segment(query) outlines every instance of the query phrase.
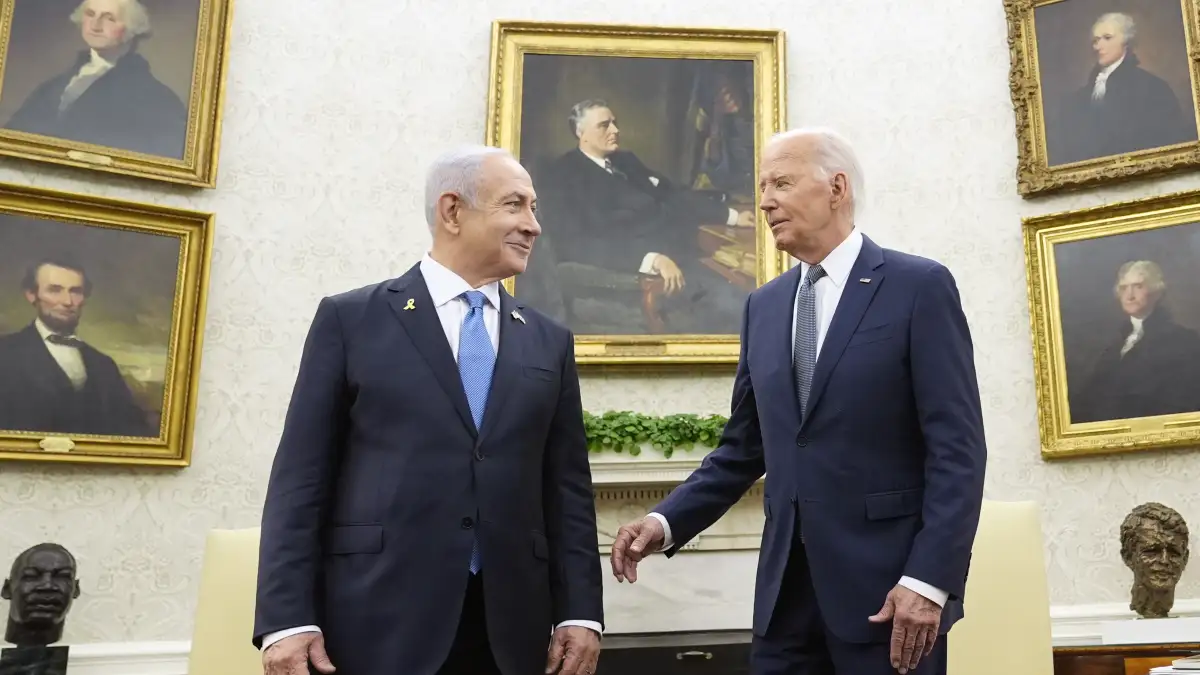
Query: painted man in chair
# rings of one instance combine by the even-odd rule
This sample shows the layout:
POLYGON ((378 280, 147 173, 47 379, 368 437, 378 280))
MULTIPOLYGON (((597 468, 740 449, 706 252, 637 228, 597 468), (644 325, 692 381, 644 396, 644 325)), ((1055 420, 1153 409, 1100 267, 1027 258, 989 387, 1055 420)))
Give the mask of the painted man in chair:
POLYGON ((560 260, 661 279, 667 333, 723 334, 737 332, 745 293, 702 264, 698 240, 698 226, 709 225, 754 227, 755 213, 731 209, 718 198, 674 184, 661 173, 645 166, 634 153, 619 148, 619 131, 614 111, 604 100, 590 99, 574 104, 567 119, 578 146, 555 160, 545 175, 542 189, 544 219, 555 229, 555 250, 560 260))

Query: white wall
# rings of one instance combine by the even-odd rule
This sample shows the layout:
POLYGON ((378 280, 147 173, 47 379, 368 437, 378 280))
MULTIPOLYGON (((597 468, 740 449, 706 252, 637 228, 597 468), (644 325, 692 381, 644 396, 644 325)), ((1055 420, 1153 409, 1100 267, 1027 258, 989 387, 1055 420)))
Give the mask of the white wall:
MULTIPOLYGON (((1038 500, 1043 503, 1052 600, 1057 606, 1123 602, 1129 577, 1118 556, 1117 526, 1128 509, 1145 500, 1163 500, 1200 527, 1196 453, 1149 454, 1048 464, 1040 460, 1019 217, 1200 185, 1197 175, 1028 203, 1016 197, 1014 129, 1008 90, 1008 53, 1002 4, 994 0, 943 0, 934 14, 926 3, 897 0, 785 3, 764 0, 582 3, 521 0, 434 2, 363 0, 344 5, 314 0, 250 0, 237 3, 218 190, 195 192, 12 161, 0 161, 0 179, 214 211, 218 214, 194 466, 175 472, 4 464, 0 471, 0 561, 38 540, 57 540, 79 554, 84 592, 70 618, 67 639, 76 643, 188 639, 205 530, 256 525, 267 475, 308 321, 320 296, 396 275, 416 261, 427 241, 420 210, 422 166, 449 143, 483 140, 491 19, 508 18, 781 28, 788 32, 788 99, 791 123, 836 125, 858 145, 865 163, 869 199, 862 228, 880 243, 941 259, 957 274, 976 341, 991 454, 988 497, 1038 500)), ((648 412, 726 412, 731 378, 724 376, 644 378, 586 377, 584 395, 587 409, 631 408, 648 412)), ((752 554, 714 554, 721 564, 654 564, 645 571, 654 577, 680 576, 701 595, 720 589, 749 593, 752 554)), ((610 603, 660 612, 662 628, 691 627, 689 616, 665 610, 675 599, 665 585, 609 588, 610 603)), ((1200 597, 1200 565, 1191 567, 1180 588, 1180 598, 1200 597)), ((723 616, 748 618, 748 596, 723 616)), ((637 624, 631 613, 618 623, 637 624)))

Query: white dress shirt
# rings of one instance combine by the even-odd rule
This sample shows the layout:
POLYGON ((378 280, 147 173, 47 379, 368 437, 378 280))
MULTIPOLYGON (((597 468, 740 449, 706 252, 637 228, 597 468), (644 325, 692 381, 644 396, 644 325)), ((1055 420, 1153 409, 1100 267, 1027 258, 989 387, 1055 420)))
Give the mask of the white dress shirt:
POLYGON ((65 111, 97 80, 113 68, 116 64, 101 57, 95 50, 91 50, 91 59, 81 67, 77 74, 69 81, 60 98, 59 111, 65 111))
MULTIPOLYGON (((851 270, 859 255, 863 244, 863 238, 860 230, 854 229, 848 237, 832 251, 821 263, 826 273, 814 286, 818 330, 816 352, 819 355, 851 270)), ((903 575, 898 583, 943 607, 949 593, 923 582, 903 575)), ((662 524, 664 531, 663 550, 668 550, 674 545, 669 524, 664 516, 653 512, 649 514, 662 524)), ((800 278, 807 274, 810 264, 800 261, 800 278)), ((795 306, 799 299, 799 284, 791 316, 795 317, 795 306)), ((792 343, 794 351, 795 337, 795 320, 792 324, 792 343)))
POLYGON ((1121 351, 1121 357, 1125 356, 1141 339, 1144 336, 1143 319, 1130 316, 1130 320, 1133 328, 1123 344, 1121 351))
MULTIPOLYGON (((87 371, 80 351, 77 347, 50 342, 47 338, 54 333, 38 317, 35 321, 35 326, 43 341, 44 345, 70 381, 74 388, 78 391, 83 389, 87 381, 87 371)), ((62 337, 77 338, 73 333, 62 337)))
MULTIPOLYGON (((499 282, 492 282, 481 287, 474 289, 457 274, 436 261, 428 254, 420 261, 420 270, 455 358, 457 361, 462 323, 469 309, 469 303, 460 295, 471 290, 477 290, 483 293, 488 301, 484 308, 484 325, 490 337, 494 353, 499 353, 499 315, 500 295, 499 282)), ((305 632, 321 632, 319 627, 311 625, 283 630, 265 635, 262 644, 263 650, 283 638, 305 632)), ((598 622, 583 620, 568 620, 561 623, 557 627, 576 625, 589 628, 602 634, 602 627, 598 622)))
POLYGON ((1106 96, 1106 83, 1112 72, 1116 69, 1123 63, 1125 56, 1123 56, 1112 64, 1104 68, 1098 73, 1093 87, 1092 98, 1093 101, 1100 101, 1106 96))
MULTIPOLYGON (((660 254, 656 252, 649 252, 645 254, 639 269, 639 273, 653 275, 658 273, 655 267, 657 258, 660 254)), ((606 171, 612 175, 613 171, 609 163, 606 163, 606 158, 598 158, 581 150, 584 155, 606 171)), ((739 215, 737 211, 732 208, 728 210, 728 216, 725 224, 732 227, 737 225, 739 215)), ((648 179, 656 187, 660 184, 660 179, 652 175, 648 179)))

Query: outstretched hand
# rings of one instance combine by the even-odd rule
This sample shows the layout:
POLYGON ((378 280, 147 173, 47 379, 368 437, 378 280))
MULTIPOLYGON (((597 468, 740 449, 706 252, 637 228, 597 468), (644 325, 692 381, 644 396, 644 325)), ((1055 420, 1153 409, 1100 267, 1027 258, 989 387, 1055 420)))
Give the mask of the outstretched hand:
POLYGON ((873 623, 885 623, 892 620, 893 628, 890 643, 890 663, 901 675, 905 675, 916 668, 922 657, 929 655, 932 651, 937 639, 942 609, 937 603, 901 585, 897 585, 888 594, 880 611, 868 619, 873 623))
POLYGON ((613 573, 618 581, 622 582, 627 579, 632 583, 637 582, 637 564, 647 556, 659 551, 665 540, 665 534, 662 524, 656 518, 648 516, 639 521, 625 525, 620 528, 611 548, 610 561, 613 573))

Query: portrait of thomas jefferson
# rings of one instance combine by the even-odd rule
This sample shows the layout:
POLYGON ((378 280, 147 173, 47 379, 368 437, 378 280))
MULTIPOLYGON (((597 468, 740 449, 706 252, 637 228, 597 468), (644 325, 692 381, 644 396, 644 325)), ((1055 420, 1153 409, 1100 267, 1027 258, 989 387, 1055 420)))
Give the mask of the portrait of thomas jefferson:
POLYGON ((1071 421, 1077 423, 1144 417, 1200 411, 1200 335, 1178 322, 1163 302, 1168 290, 1168 283, 1159 264, 1149 260, 1133 260, 1120 265, 1111 291, 1120 315, 1108 331, 1100 333, 1098 338, 1103 347, 1091 367, 1090 375, 1080 381, 1078 391, 1072 392, 1071 421))
MULTIPOLYGON (((177 158, 183 157, 189 110, 182 97, 160 80, 141 46, 153 36, 151 15, 141 0, 83 0, 70 12, 57 17, 74 25, 74 46, 56 41, 34 44, 27 40, 20 54, 8 49, 4 93, 8 94, 13 77, 20 77, 66 48, 78 51, 70 66, 40 82, 7 119, 3 128, 146 154, 177 158)), ((44 14, 63 3, 19 0, 14 15, 14 34, 21 30, 27 39, 33 31, 45 30, 57 18, 44 14)), ((184 45, 190 56, 193 45, 184 45)))
POLYGON ((1116 11, 1095 15, 1085 28, 1080 21, 1062 22, 1066 27, 1048 20, 1056 17, 1043 12, 1087 8, 1080 3, 1059 3, 1038 8, 1037 18, 1066 32, 1051 34, 1049 28, 1038 31, 1039 52, 1042 59, 1044 95, 1048 105, 1046 134, 1050 165, 1059 165, 1164 147, 1197 140, 1197 130, 1187 74, 1188 58, 1178 1, 1171 5, 1155 0, 1139 6, 1148 19, 1154 19, 1152 31, 1143 29, 1130 13, 1116 11))

